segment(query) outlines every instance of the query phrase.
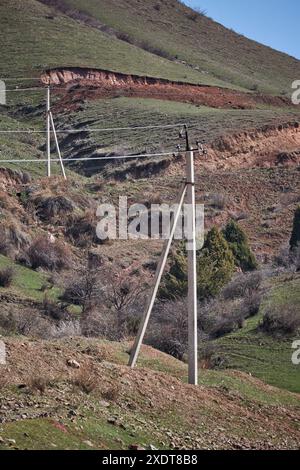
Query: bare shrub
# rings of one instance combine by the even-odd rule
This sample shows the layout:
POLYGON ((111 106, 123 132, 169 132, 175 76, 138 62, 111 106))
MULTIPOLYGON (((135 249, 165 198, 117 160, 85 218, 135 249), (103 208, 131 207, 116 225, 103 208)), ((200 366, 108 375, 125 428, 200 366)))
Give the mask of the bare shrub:
POLYGON ((71 215, 67 221, 67 226, 66 235, 75 246, 82 247, 88 247, 94 244, 103 244, 103 241, 97 237, 96 228, 97 223, 95 213, 91 211, 87 211, 84 215, 71 215))
POLYGON ((256 272, 246 274, 242 274, 235 277, 222 291, 222 295, 225 300, 229 300, 243 297, 248 296, 259 289, 262 281, 262 274, 258 271, 254 271, 256 272))
POLYGON ((31 241, 30 236, 26 233, 21 225, 14 221, 7 220, 9 221, 1 221, 0 230, 0 253, 15 259, 16 254, 22 250, 27 248, 31 241))
POLYGON ((52 197, 43 198, 39 198, 36 202, 37 208, 36 213, 39 218, 44 221, 48 221, 55 218, 59 217, 63 217, 71 213, 74 209, 74 205, 70 200, 63 196, 54 196, 52 197))
POLYGON ((0 287, 2 287, 6 288, 10 287, 13 281, 15 274, 14 269, 11 267, 6 267, 0 270, 0 287))
POLYGON ((221 355, 219 353, 216 345, 211 342, 207 342, 202 345, 199 350, 199 364, 201 369, 218 369, 226 367, 226 359, 221 355))
POLYGON ((62 300, 68 303, 81 306, 84 314, 88 310, 92 309, 95 304, 101 299, 102 293, 102 287, 99 280, 99 271, 88 263, 85 267, 77 269, 67 281, 64 293, 61 297, 62 300))
POLYGON ((111 264, 107 264, 102 267, 100 274, 103 284, 103 289, 102 293, 104 302, 107 308, 115 312, 118 331, 126 335, 130 334, 130 327, 131 319, 130 311, 139 302, 141 306, 143 295, 147 289, 149 280, 146 274, 141 272, 137 272, 133 267, 121 270, 117 269, 111 264))
POLYGON ((246 319, 250 317, 252 317, 258 314, 259 312, 262 299, 262 296, 260 292, 256 291, 250 293, 245 297, 240 306, 239 309, 242 318, 246 319))
POLYGON ((45 295, 43 299, 43 313, 53 320, 65 320, 69 319, 70 315, 66 309, 59 305, 54 301, 50 299, 49 299, 47 295, 45 295))
POLYGON ((59 271, 65 268, 70 267, 71 259, 71 253, 68 247, 63 243, 59 241, 52 242, 46 237, 42 236, 35 239, 28 249, 27 254, 31 265, 34 270, 40 267, 48 269, 52 271, 57 270, 59 271))
POLYGON ((103 338, 107 339, 111 341, 117 341, 123 338, 123 330, 119 331, 117 319, 115 313, 105 307, 100 310, 97 308, 88 311, 83 317, 81 321, 81 327, 83 335, 89 337, 96 337, 103 338))
POLYGON ((266 311, 260 324, 260 329, 266 333, 275 336, 287 335, 287 336, 295 334, 300 328, 300 305, 286 305, 284 306, 278 306, 273 308, 269 307, 266 311))
POLYGON ((291 265, 291 255, 290 250, 288 244, 285 244, 281 246, 278 253, 276 254, 274 258, 274 262, 275 266, 287 268, 291 265))
POLYGON ((103 399, 106 400, 113 402, 116 402, 118 399, 120 395, 120 386, 117 382, 115 385, 109 386, 106 390, 102 391, 101 396, 102 394, 103 399))
POLYGON ((26 384, 29 390, 33 392, 39 392, 42 394, 44 394, 47 388, 51 383, 51 381, 43 375, 37 374, 32 374, 31 376, 30 374, 26 381, 26 384))
POLYGON ((77 320, 70 320, 68 321, 61 321, 57 324, 52 324, 49 331, 49 337, 51 338, 55 338, 57 339, 67 337, 77 337, 81 335, 82 334, 80 322, 77 320))
POLYGON ((242 319, 239 319, 231 317, 225 317, 221 316, 216 318, 215 324, 210 333, 210 336, 212 339, 216 339, 226 335, 234 331, 243 326, 242 319))
POLYGON ((96 388, 97 386, 97 378, 95 372, 92 368, 88 368, 84 367, 86 368, 81 368, 71 380, 71 383, 77 387, 85 393, 88 394, 92 393, 96 388))
POLYGON ((148 330, 145 342, 153 347, 173 356, 181 360, 186 352, 187 348, 188 332, 187 325, 186 300, 177 300, 172 302, 163 302, 158 306, 153 315, 153 319, 148 330))
POLYGON ((218 193, 214 193, 216 194, 212 194, 209 199, 210 205, 214 208, 219 209, 217 210, 222 210, 225 208, 227 200, 225 195, 218 193))
POLYGON ((221 337, 243 327, 244 321, 244 314, 240 309, 240 303, 237 303, 236 300, 225 300, 221 297, 202 304, 199 309, 201 313, 200 320, 200 325, 203 331, 212 339, 221 337))

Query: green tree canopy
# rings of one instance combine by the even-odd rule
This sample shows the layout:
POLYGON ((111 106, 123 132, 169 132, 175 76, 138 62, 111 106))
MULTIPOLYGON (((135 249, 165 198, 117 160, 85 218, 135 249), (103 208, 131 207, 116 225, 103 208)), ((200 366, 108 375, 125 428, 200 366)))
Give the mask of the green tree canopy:
POLYGON ((231 220, 226 226, 223 231, 224 238, 225 238, 233 254, 235 261, 236 266, 240 267, 244 271, 252 271, 258 268, 257 262, 253 253, 250 248, 247 236, 243 230, 235 221, 231 220))
MULTIPOLYGON (((234 271, 234 259, 231 251, 221 232, 216 228, 214 228, 207 233, 203 249, 197 253, 197 279, 198 299, 201 300, 217 295, 225 284, 229 281, 234 271)), ((160 297, 164 299, 174 299, 180 297, 186 296, 188 288, 187 281, 187 254, 184 246, 180 245, 171 262, 170 270, 166 275, 162 286, 160 290, 160 297)))

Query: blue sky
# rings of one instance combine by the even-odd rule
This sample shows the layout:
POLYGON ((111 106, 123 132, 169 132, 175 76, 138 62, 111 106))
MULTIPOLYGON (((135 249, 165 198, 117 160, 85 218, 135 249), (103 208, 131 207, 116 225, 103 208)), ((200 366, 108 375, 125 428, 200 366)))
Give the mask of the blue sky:
POLYGON ((300 0, 185 0, 186 4, 192 7, 198 7, 206 10, 208 15, 218 22, 229 28, 233 28, 237 32, 266 45, 282 51, 300 59, 300 0))

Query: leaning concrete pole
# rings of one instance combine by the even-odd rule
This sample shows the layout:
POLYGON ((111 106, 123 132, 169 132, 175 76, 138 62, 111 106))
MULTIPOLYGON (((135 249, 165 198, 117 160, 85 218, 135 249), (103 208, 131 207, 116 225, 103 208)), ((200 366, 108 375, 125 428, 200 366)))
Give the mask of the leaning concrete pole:
POLYGON ((140 350, 151 314, 153 308, 160 284, 167 260, 171 245, 175 232, 182 208, 186 193, 187 188, 186 184, 184 184, 180 193, 177 201, 178 205, 172 221, 171 227, 171 232, 169 238, 165 241, 163 249, 160 260, 158 264, 155 276, 154 286, 150 295, 148 299, 144 313, 136 339, 132 349, 128 365, 132 368, 134 368, 136 364, 140 350))
POLYGON ((187 179, 187 202, 189 205, 189 213, 192 219, 190 222, 190 229, 187 242, 188 246, 188 296, 187 300, 188 306, 188 376, 189 384, 196 385, 198 384, 198 341, 197 310, 197 277, 196 254, 196 213, 195 190, 194 167, 194 153, 190 149, 187 153, 186 171, 187 179))

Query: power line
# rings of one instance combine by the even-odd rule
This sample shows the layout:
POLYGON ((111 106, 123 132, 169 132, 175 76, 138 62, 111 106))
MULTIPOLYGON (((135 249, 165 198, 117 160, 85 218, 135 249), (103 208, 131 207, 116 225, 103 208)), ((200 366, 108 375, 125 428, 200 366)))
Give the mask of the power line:
MULTIPOLYGON (((147 126, 123 127, 113 128, 96 128, 88 129, 90 128, 57 130, 56 132, 62 134, 74 134, 83 132, 87 132, 91 133, 96 132, 104 132, 123 131, 127 130, 132 131, 138 130, 159 129, 169 129, 176 128, 184 126, 184 124, 180 124, 168 125, 163 125, 155 126, 151 125, 147 126)), ((46 130, 41 131, 35 130, 0 130, 0 134, 17 134, 21 133, 30 134, 42 134, 46 133, 46 130)))
MULTIPOLYGON (((173 154, 173 152, 168 152, 164 153, 151 154, 131 155, 116 156, 104 157, 97 157, 93 158, 87 157, 82 157, 66 159, 66 158, 62 159, 63 162, 71 163, 75 161, 104 161, 109 160, 128 159, 132 159, 147 158, 165 156, 169 156, 173 154)), ((39 159, 41 160, 33 159, 28 159, 30 160, 25 159, 3 160, 0 159, 0 164, 5 163, 44 163, 48 162, 48 159, 39 159)), ((60 159, 51 159, 51 163, 60 162, 60 159)))

